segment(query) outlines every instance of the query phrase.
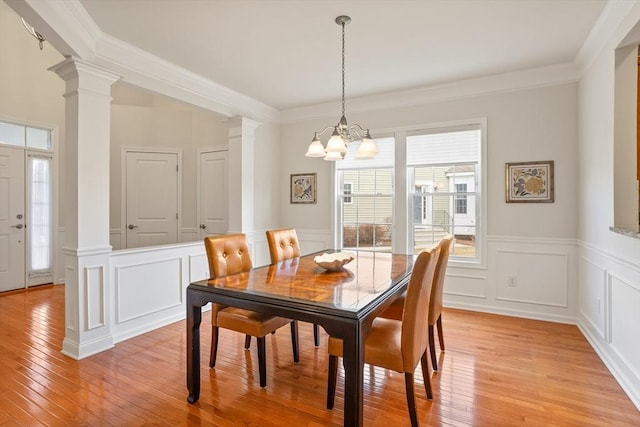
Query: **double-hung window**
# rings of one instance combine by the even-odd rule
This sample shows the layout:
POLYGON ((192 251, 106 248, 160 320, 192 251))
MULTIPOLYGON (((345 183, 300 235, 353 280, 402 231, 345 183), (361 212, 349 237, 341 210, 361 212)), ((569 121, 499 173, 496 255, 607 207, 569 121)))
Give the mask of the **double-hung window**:
POLYGON ((390 252, 392 244, 393 204, 393 138, 382 138, 375 140, 379 151, 375 159, 363 161, 359 160, 354 160, 357 144, 348 144, 349 151, 343 160, 336 163, 339 187, 342 191, 338 198, 338 217, 341 224, 339 236, 343 248, 353 250, 364 250, 390 252))
POLYGON ((478 260, 478 252, 476 248, 479 227, 480 205, 478 201, 478 193, 480 174, 481 130, 479 125, 466 126, 409 133, 406 139, 408 175, 413 192, 412 199, 414 211, 412 225, 413 244, 415 253, 436 243, 447 234, 454 234, 455 241, 451 256, 468 260, 478 260))

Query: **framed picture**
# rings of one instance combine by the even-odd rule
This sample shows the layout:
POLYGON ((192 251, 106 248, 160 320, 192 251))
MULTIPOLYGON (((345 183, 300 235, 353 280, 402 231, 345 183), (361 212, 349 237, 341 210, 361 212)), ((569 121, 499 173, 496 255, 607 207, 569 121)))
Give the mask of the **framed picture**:
POLYGON ((290 182, 290 203, 295 204, 299 203, 308 204, 316 204, 316 188, 317 184, 316 173, 310 173, 308 174, 292 174, 290 182))
POLYGON ((536 161, 532 162, 528 162, 506 163, 506 203, 550 203, 554 202, 554 161, 536 161))

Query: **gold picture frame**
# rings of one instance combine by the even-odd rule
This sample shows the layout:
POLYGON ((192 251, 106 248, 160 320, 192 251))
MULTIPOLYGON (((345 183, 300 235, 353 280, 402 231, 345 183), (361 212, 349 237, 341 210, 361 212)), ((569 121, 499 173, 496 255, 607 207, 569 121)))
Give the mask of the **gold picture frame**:
POLYGON ((315 204, 317 201, 316 197, 317 185, 317 173, 308 173, 306 174, 291 174, 290 183, 290 204, 315 204))
POLYGON ((506 163, 505 175, 506 177, 506 203, 554 203, 554 161, 534 161, 532 162, 516 162, 506 163))

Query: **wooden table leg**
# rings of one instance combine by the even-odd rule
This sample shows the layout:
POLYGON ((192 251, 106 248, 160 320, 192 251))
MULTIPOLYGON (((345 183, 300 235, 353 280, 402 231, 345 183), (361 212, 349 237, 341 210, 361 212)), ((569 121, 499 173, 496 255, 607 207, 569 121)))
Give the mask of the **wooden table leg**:
POLYGON ((187 327, 186 357, 187 367, 187 384, 189 395, 187 399, 189 403, 194 403, 199 400, 200 388, 200 346, 199 331, 202 315, 200 305, 194 305, 193 296, 191 292, 187 289, 187 310, 186 315, 187 319, 186 323, 187 327))
POLYGON ((362 331, 362 325, 358 322, 353 325, 343 338, 343 360, 345 372, 344 413, 344 426, 363 426, 363 376, 364 354, 364 337, 362 331))

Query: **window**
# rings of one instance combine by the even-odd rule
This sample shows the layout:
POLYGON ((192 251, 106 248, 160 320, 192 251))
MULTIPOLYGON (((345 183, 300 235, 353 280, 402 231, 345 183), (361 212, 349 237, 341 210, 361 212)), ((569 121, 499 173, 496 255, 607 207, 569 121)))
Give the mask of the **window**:
POLYGON ((419 222, 414 214, 413 229, 413 248, 415 253, 436 243, 447 234, 454 234, 455 240, 451 257, 469 260, 479 260, 476 248, 478 233, 477 225, 480 212, 475 189, 478 188, 481 133, 479 126, 464 127, 428 132, 413 132, 406 137, 408 174, 414 181, 412 188, 421 189, 413 194, 414 210, 418 205, 423 213, 419 222), (431 182, 431 188, 424 192, 424 182, 431 182), (427 214, 423 212, 429 210, 427 214))
POLYGON ((353 199, 349 196, 352 194, 352 183, 348 182, 344 182, 343 185, 343 195, 344 195, 343 199, 343 203, 346 204, 351 204, 353 199))
MULTIPOLYGON (((455 214, 467 214, 467 194, 459 194, 454 196, 455 206, 455 214)), ((467 193, 467 184, 455 184, 457 193, 467 193)))
POLYGON ((358 144, 349 144, 346 159, 336 163, 335 192, 336 196, 336 247, 355 250, 391 251, 401 253, 415 253, 436 243, 447 234, 453 234, 455 238, 450 260, 464 262, 468 265, 485 263, 482 247, 486 244, 484 237, 486 226, 486 207, 482 198, 482 191, 486 186, 483 164, 486 154, 485 139, 486 119, 474 119, 431 127, 398 129, 393 137, 375 138, 380 153, 374 159, 363 161, 351 160, 358 144), (403 158, 394 158, 397 152, 403 158))
MULTIPOLYGON (((376 159, 364 161, 351 160, 356 153, 347 153, 346 159, 337 163, 338 188, 344 189, 338 200, 339 216, 341 225, 340 234, 341 246, 346 249, 390 252, 392 247, 393 197, 393 138, 377 139, 379 154, 376 159)), ((357 144, 350 144, 348 150, 357 150, 357 144)))
POLYGON ((0 143, 15 146, 32 148, 48 150, 52 150, 51 141, 51 131, 49 130, 26 126, 0 121, 0 143))

